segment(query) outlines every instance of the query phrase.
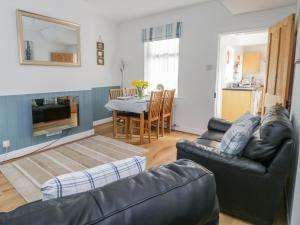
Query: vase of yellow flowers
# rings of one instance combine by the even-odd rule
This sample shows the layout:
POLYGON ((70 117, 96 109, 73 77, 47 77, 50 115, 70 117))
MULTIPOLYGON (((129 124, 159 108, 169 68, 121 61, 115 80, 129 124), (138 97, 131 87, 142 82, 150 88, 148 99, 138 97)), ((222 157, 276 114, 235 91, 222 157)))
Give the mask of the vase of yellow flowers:
POLYGON ((134 80, 133 79, 132 84, 136 89, 137 87, 137 94, 139 99, 145 98, 144 97, 144 90, 148 88, 149 84, 147 81, 142 80, 136 81, 138 80, 134 80))

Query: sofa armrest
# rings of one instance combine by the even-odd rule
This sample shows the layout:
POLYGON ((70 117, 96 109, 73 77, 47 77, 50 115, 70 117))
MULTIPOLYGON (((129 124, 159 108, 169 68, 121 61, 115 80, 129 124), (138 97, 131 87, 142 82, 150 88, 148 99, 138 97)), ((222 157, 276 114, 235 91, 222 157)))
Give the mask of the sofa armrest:
POLYGON ((236 172, 240 171, 240 172, 257 175, 262 175, 266 173, 266 167, 260 163, 241 157, 236 156, 232 156, 222 153, 207 150, 207 149, 199 144, 189 141, 184 140, 177 142, 176 146, 178 151, 177 154, 177 158, 179 159, 183 158, 192 160, 204 166, 209 168, 213 167, 219 169, 223 168, 227 170, 230 169, 236 172))
POLYGON ((295 154, 295 149, 294 140, 290 139, 288 139, 282 145, 278 151, 277 155, 275 157, 271 163, 268 168, 268 172, 278 177, 284 177, 288 174, 292 167, 293 166, 290 166, 295 164, 294 158, 295 154))
POLYGON ((209 121, 208 126, 208 130, 213 130, 223 132, 225 133, 231 126, 232 124, 231 122, 221 119, 215 118, 211 118, 209 121))

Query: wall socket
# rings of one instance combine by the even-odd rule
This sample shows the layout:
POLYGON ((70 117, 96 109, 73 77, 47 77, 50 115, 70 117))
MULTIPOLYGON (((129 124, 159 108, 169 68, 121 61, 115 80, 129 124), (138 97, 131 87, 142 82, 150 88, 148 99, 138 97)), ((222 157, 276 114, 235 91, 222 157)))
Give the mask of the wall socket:
POLYGON ((3 148, 8 149, 9 148, 11 143, 10 144, 10 140, 4 140, 2 143, 3 148))

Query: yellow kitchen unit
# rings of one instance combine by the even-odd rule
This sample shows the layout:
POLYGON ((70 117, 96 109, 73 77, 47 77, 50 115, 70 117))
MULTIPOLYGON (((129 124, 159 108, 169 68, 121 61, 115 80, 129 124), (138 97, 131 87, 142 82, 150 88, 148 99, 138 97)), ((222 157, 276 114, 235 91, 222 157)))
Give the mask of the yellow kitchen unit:
POLYGON ((243 56, 243 74, 255 74, 260 73, 261 54, 260 52, 259 52, 245 52, 243 56))
POLYGON ((257 114, 260 110, 261 90, 254 89, 248 88, 235 88, 229 89, 231 88, 225 88, 224 90, 223 88, 222 103, 222 119, 224 119, 230 121, 234 121, 247 112, 252 112, 250 113, 257 114))

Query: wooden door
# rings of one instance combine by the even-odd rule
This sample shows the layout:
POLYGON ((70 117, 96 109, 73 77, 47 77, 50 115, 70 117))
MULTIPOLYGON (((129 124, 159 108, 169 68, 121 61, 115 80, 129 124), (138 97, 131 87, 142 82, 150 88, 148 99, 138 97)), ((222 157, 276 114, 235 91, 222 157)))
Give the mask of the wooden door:
POLYGON ((294 52, 295 32, 295 15, 293 14, 286 18, 275 25, 269 28, 268 55, 268 65, 267 69, 265 85, 263 95, 263 103, 262 112, 264 115, 265 109, 265 99, 266 94, 274 96, 281 96, 281 104, 285 107, 290 108, 290 93, 292 77, 292 69, 294 52))

